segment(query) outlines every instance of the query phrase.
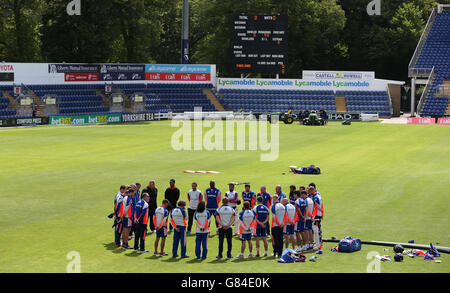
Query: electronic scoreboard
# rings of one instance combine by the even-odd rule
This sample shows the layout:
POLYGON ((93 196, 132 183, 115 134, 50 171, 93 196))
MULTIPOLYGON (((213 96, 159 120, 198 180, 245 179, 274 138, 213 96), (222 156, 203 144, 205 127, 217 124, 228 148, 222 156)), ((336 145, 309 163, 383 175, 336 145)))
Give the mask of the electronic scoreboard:
POLYGON ((234 16, 234 23, 233 66, 235 72, 242 73, 282 74, 286 74, 287 68, 288 40, 288 19, 287 15, 254 15, 243 14, 234 16))

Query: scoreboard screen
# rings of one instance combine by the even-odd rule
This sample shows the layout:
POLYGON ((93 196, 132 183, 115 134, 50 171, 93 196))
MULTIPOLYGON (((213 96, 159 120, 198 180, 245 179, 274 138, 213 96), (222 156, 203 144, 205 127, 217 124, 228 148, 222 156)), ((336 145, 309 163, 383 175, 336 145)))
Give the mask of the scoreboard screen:
POLYGON ((0 82, 14 82, 14 73, 0 73, 0 82))
POLYGON ((234 71, 240 73, 285 74, 287 69, 288 39, 288 19, 287 15, 247 15, 241 14, 234 17, 234 30, 233 61, 234 71))

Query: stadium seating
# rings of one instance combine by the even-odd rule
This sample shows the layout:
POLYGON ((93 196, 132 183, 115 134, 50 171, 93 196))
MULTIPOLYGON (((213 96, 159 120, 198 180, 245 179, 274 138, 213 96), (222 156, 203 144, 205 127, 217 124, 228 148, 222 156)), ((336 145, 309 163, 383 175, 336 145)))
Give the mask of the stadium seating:
POLYGON ((283 112, 291 109, 296 111, 301 109, 318 110, 322 108, 326 111, 331 113, 336 112, 335 95, 341 95, 346 97, 347 111, 354 113, 369 113, 367 114, 377 113, 383 116, 390 116, 391 112, 388 95, 386 91, 341 91, 321 90, 254 90, 232 89, 220 90, 220 94, 216 94, 222 104, 228 109, 234 111, 240 111, 238 110, 257 112, 283 112))
MULTIPOLYGON (((256 112, 283 112, 291 109, 296 111, 301 109, 318 110, 323 108, 328 112, 336 112, 335 93, 346 97, 347 108, 348 112, 367 113, 377 113, 388 116, 390 115, 390 107, 387 92, 383 91, 339 91, 335 92, 330 90, 261 90, 227 89, 217 93, 212 84, 175 83, 177 84, 155 83, 116 83, 113 87, 120 92, 131 97, 135 94, 142 94, 144 98, 144 110, 137 113, 163 113, 172 112, 177 113, 193 111, 195 107, 201 107, 203 111, 216 111, 214 106, 202 91, 208 87, 227 110, 237 111, 241 110, 256 112)), ((60 115, 100 114, 110 113, 110 109, 103 104, 102 97, 97 92, 105 93, 103 84, 63 84, 59 85, 29 85, 28 87, 38 96, 52 95, 58 98, 57 103, 60 115)), ((0 115, 10 117, 16 114, 14 110, 8 109, 8 99, 3 97, 0 101, 0 115)), ((12 87, 2 89, 9 91, 12 87)))
POLYGON ((428 98, 426 102, 422 111, 422 115, 434 117, 435 116, 442 116, 445 112, 448 104, 448 100, 450 100, 446 97, 433 97, 435 96, 428 98))
POLYGON ((10 102, 8 97, 1 97, 1 94, 0 97, 0 119, 17 118, 27 118, 32 116, 17 115, 16 110, 9 108, 9 106, 10 102))
MULTIPOLYGON (((195 107, 202 107, 202 111, 215 111, 215 107, 210 102, 202 91, 205 88, 212 88, 212 84, 186 84, 182 83, 172 84, 157 83, 159 84, 134 83, 117 83, 113 86, 120 92, 131 97, 132 95, 140 93, 144 95, 145 110, 138 113, 174 112, 177 113, 188 111, 193 111, 195 107)), ((59 115, 98 114, 110 113, 110 109, 103 105, 102 97, 97 95, 97 91, 105 93, 103 84, 77 84, 73 85, 33 85, 27 86, 38 96, 53 95, 58 97, 59 115)))
POLYGON ((330 112, 335 112, 336 110, 333 91, 318 91, 296 90, 254 90, 232 89, 225 89, 220 92, 224 96, 220 100, 225 107, 233 111, 238 111, 240 110, 256 112, 283 112, 290 109, 297 110, 301 109, 318 110, 322 108, 330 112))
POLYGON ((16 114, 16 111, 11 109, 8 109, 9 103, 9 99, 6 97, 0 97, 0 119, 15 118, 16 114))
POLYGON ((62 84, 60 85, 29 85, 28 88, 32 90, 34 94, 40 97, 47 95, 57 96, 57 104, 59 107, 59 115, 100 114, 109 113, 109 108, 104 106, 103 105, 102 96, 97 95, 97 91, 101 91, 104 90, 104 85, 100 84, 62 84))
POLYGON ((347 110, 348 112, 353 113, 379 114, 381 116, 391 116, 391 110, 388 95, 386 91, 336 91, 336 94, 345 96, 346 100, 347 110))
POLYGON ((145 111, 140 111, 140 113, 149 112, 147 113, 156 112, 171 112, 178 113, 190 111, 193 111, 195 107, 201 107, 203 111, 216 111, 215 107, 210 102, 202 91, 205 88, 212 88, 212 84, 186 84, 182 83, 176 84, 169 84, 160 83, 156 84, 126 84, 116 85, 125 93, 131 95, 138 93, 144 94, 145 98, 145 111))
POLYGON ((442 84, 444 80, 450 80, 450 10, 445 10, 440 13, 438 13, 433 24, 417 61, 416 68, 435 68, 436 77, 426 98, 423 109, 419 109, 419 113, 423 116, 439 117, 444 115, 449 98, 440 96, 438 92, 438 89, 442 84))
POLYGON ((3 97, 3 91, 11 93, 13 92, 13 86, 10 86, 0 85, 0 119, 15 118, 21 118, 18 116, 16 116, 16 111, 8 108, 9 106, 9 100, 7 97, 3 97))

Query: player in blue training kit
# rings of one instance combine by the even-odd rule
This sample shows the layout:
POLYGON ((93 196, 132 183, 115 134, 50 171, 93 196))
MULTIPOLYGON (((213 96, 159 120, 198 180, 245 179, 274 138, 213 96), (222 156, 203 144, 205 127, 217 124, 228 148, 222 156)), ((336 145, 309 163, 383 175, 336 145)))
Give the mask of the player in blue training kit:
MULTIPOLYGON (((210 212, 211 215, 215 215, 217 209, 219 208, 219 204, 221 200, 221 193, 219 189, 215 187, 215 181, 211 180, 210 183, 210 187, 205 190, 206 209, 210 212)), ((216 218, 214 217, 216 225, 216 233, 218 233, 219 227, 218 223, 216 218)), ((209 225, 212 224, 210 220, 209 225)))
MULTIPOLYGON (((268 208, 268 210, 270 210, 272 203, 272 197, 267 191, 267 190, 266 186, 261 186, 260 191, 260 193, 258 193, 257 197, 259 197, 261 196, 263 200, 262 199, 262 204, 268 208)), ((266 231, 267 235, 270 235, 270 225, 266 225, 266 231)))
POLYGON ((206 208, 205 202, 201 201, 197 207, 196 214, 195 212, 194 217, 196 224, 196 238, 195 242, 196 244, 195 248, 195 252, 197 259, 206 259, 208 250, 207 246, 208 244, 209 225, 210 219, 210 212, 206 208), (203 251, 201 251, 202 249, 203 247, 203 251))
POLYGON ((134 191, 134 193, 132 197, 131 209, 132 217, 132 227, 130 232, 130 236, 132 236, 136 233, 136 229, 137 225, 134 220, 135 220, 134 216, 135 212, 135 208, 138 201, 141 200, 140 195, 140 184, 138 183, 134 184, 132 184, 131 187, 134 191), (139 188, 138 186, 139 184, 139 188))
POLYGON ((250 204, 250 210, 251 208, 252 210, 256 203, 256 193, 251 190, 250 189, 250 185, 246 183, 244 191, 242 193, 242 197, 244 202, 249 202, 250 204))
POLYGON ((253 210, 256 216, 256 220, 257 224, 255 232, 256 242, 256 250, 257 252, 256 257, 260 256, 259 252, 260 244, 259 240, 262 238, 264 245, 265 250, 264 257, 266 257, 268 253, 267 232, 266 226, 268 226, 269 216, 269 209, 264 205, 263 204, 263 199, 261 196, 257 196, 257 205, 253 210))
POLYGON ((289 200, 290 203, 295 206, 295 194, 294 194, 296 190, 296 186, 294 185, 290 185, 289 200))
POLYGON ((296 215, 296 219, 294 229, 295 232, 297 237, 297 252, 301 252, 302 248, 302 242, 304 246, 306 244, 304 236, 304 228, 303 215, 306 205, 303 200, 301 196, 301 193, 306 191, 299 192, 301 191, 295 191, 294 195, 296 200, 295 203, 295 207, 297 212, 296 215))
POLYGON ((285 193, 282 192, 282 188, 281 185, 277 185, 275 190, 275 194, 273 194, 278 196, 278 201, 280 204, 283 198, 287 198, 285 194, 285 193))
POLYGON ((178 206, 171 211, 171 223, 174 228, 174 237, 173 244, 172 257, 174 258, 178 257, 178 245, 181 244, 181 258, 185 258, 190 257, 186 253, 186 243, 187 245, 186 232, 187 225, 186 222, 186 217, 187 217, 185 209, 186 204, 185 201, 179 201, 178 206))
POLYGON ((148 214, 148 210, 149 206, 148 205, 149 197, 148 193, 142 193, 142 199, 136 202, 134 209, 134 223, 136 224, 135 229, 135 237, 134 250, 143 253, 147 253, 150 251, 145 250, 145 240, 147 229, 148 214))
POLYGON ((132 249, 132 247, 128 245, 129 236, 130 230, 132 226, 132 220, 131 205, 132 197, 134 193, 134 189, 129 188, 122 199, 120 210, 120 216, 122 220, 123 225, 122 238, 122 248, 128 249, 132 249))
POLYGON ((311 183, 308 185, 314 188, 314 190, 311 189, 310 194, 311 192, 311 197, 314 203, 313 216, 313 221, 312 226, 314 242, 313 249, 316 250, 321 250, 323 245, 322 240, 322 235, 321 224, 324 214, 324 208, 322 198, 320 193, 317 189, 315 183, 311 183))

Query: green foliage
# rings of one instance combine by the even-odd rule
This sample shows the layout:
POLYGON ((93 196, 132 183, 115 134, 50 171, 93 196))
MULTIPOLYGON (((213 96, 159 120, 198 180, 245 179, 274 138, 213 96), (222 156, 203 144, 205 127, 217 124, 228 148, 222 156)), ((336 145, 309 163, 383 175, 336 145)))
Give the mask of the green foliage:
MULTIPOLYGON (((434 0, 382 0, 381 16, 368 16, 366 12, 367 0, 247 0, 190 0, 190 50, 192 63, 217 64, 220 76, 236 76, 232 67, 233 30, 232 25, 233 15, 241 13, 269 14, 274 13, 287 14, 289 18, 289 49, 287 77, 299 77, 303 69, 358 70, 375 70, 379 78, 407 79, 407 67, 431 11, 438 3, 434 0)), ((0 60, 28 62, 100 62, 179 63, 181 43, 181 0, 108 0, 82 1, 82 16, 67 16, 66 11, 67 0, 0 0, 0 60)), ((442 4, 450 0, 441 0, 442 4)))
POLYGON ((41 26, 40 19, 41 14, 45 5, 45 1, 33 0, 0 0, 0 61, 32 62, 41 60, 40 49, 40 42, 39 27, 41 26))
POLYGON ((288 76, 299 77, 303 68, 326 68, 333 67, 333 56, 339 47, 339 31, 343 29, 345 22, 344 12, 336 2, 331 0, 321 1, 308 0, 280 1, 257 0, 243 1, 218 1, 203 0, 200 4, 203 22, 199 25, 205 27, 199 30, 203 32, 203 37, 197 45, 193 59, 199 63, 216 63, 222 76, 231 76, 236 74, 232 71, 232 59, 233 31, 232 22, 235 15, 242 13, 268 14, 273 13, 288 14, 289 29, 288 33, 289 47, 288 76))
POLYGON ((398 0, 382 1, 381 12, 381 16, 368 16, 366 12, 366 0, 340 0, 341 4, 346 13, 347 19, 347 24, 342 33, 344 39, 349 48, 349 62, 343 63, 343 69, 352 70, 366 70, 375 71, 378 78, 383 78, 403 80, 407 79, 407 67, 416 47, 432 9, 438 4, 433 0, 416 0, 406 2, 402 0, 398 0))

